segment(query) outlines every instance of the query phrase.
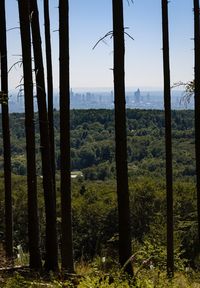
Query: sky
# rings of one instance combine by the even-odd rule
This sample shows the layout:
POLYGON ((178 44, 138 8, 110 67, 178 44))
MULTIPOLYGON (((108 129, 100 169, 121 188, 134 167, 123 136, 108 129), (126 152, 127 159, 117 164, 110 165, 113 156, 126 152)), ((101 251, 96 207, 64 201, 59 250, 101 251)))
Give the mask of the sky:
MULTIPOLYGON (((111 0, 69 0, 70 29, 70 78, 71 88, 75 90, 84 89, 109 89, 113 87, 113 75, 112 71, 113 63, 113 39, 108 38, 100 42, 94 50, 93 47, 99 39, 112 30, 112 13, 111 0)), ((134 0, 133 3, 129 0, 124 0, 124 25, 127 29, 126 32, 130 34, 133 40, 126 36, 125 41, 125 78, 127 90, 139 88, 145 90, 161 90, 163 85, 162 44, 161 0, 134 0)), ((171 0, 169 4, 170 58, 171 84, 181 81, 185 82, 193 79, 193 29, 193 20, 192 1, 186 0, 171 0)), ((21 58, 20 37, 17 0, 6 0, 6 8, 8 36, 8 66, 10 67, 21 58)), ((59 63, 58 46, 58 0, 49 0, 50 4, 51 37, 52 43, 54 88, 59 89, 59 73, 58 67, 59 63)), ((17 64, 9 73, 9 83, 10 91, 16 91, 21 79, 22 71, 17 64)), ((41 28, 41 35, 44 36, 43 5, 43 0, 38 0, 41 28)))

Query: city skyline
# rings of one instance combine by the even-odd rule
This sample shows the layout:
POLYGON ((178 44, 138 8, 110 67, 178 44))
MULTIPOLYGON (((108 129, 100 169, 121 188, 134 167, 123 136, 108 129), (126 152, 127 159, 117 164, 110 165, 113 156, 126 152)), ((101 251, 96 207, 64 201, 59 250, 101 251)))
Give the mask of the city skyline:
MULTIPOLYGON (((107 87, 112 90, 113 84, 112 65, 113 67, 112 39, 108 38, 103 42, 101 41, 95 49, 92 49, 96 42, 108 32, 112 30, 112 16, 111 1, 105 0, 98 1, 96 0, 73 0, 69 1, 70 27, 70 78, 73 89, 99 88, 101 89, 107 87)), ((132 2, 124 0, 124 26, 130 28, 126 30, 135 40, 131 40, 127 35, 125 39, 126 49, 126 86, 130 88, 145 87, 149 90, 161 89, 163 84, 162 65, 162 45, 161 22, 161 0, 156 0, 152 1, 146 0, 132 2)), ((170 38, 171 72, 171 83, 181 81, 185 82, 193 79, 193 34, 193 21, 192 2, 185 0, 176 0, 169 2, 170 38)), ((9 68, 20 59, 21 52, 20 45, 20 32, 17 27, 19 26, 17 1, 13 0, 6 0, 7 16, 9 68)), ((59 71, 58 67, 59 63, 58 46, 58 0, 51 0, 50 4, 52 49, 54 72, 54 88, 58 90, 59 84, 59 71)), ((18 86, 22 75, 22 71, 19 67, 15 67, 9 73, 9 86, 11 91, 18 86)), ((41 23, 41 34, 44 35, 42 1, 38 0, 41 23)))
MULTIPOLYGON (((114 109, 114 95, 113 90, 100 91, 80 90, 71 90, 70 97, 70 109, 114 109)), ((164 102, 163 91, 155 90, 157 91, 146 91, 138 89, 126 92, 126 108, 137 109, 149 109, 164 110, 164 102)), ((172 110, 177 110, 194 109, 194 99, 192 96, 189 102, 185 99, 183 91, 177 90, 172 90, 171 99, 172 110)), ((21 95, 13 94, 9 99, 9 108, 11 113, 16 112, 24 112, 24 98, 22 93, 21 95)), ((59 110, 59 91, 54 91, 54 108, 59 110)), ((35 111, 37 111, 37 102, 35 97, 34 100, 35 111)))

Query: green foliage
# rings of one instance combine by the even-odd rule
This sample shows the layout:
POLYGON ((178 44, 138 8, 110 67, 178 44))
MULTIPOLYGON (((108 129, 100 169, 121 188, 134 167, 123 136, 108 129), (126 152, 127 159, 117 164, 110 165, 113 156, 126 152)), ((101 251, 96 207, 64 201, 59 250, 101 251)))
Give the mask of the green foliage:
POLYGON ((87 276, 81 281, 77 287, 78 288, 86 288, 90 287, 99 288, 108 288, 106 287, 115 288, 119 287, 123 288, 136 287, 131 285, 130 286, 130 281, 127 279, 120 278, 120 277, 112 278, 109 276, 99 275, 97 276, 92 276, 94 277, 88 276, 87 276))
MULTIPOLYGON (((108 259, 117 259, 118 243, 117 235, 118 231, 118 223, 115 174, 114 115, 112 110, 72 110, 71 115, 71 148, 72 168, 79 175, 76 179, 72 179, 72 214, 75 260, 86 259, 90 261, 98 255, 104 256, 108 259)), ((128 161, 131 217, 132 239, 138 243, 138 250, 144 249, 148 252, 149 258, 153 256, 156 268, 165 266, 166 226, 165 165, 164 134, 164 111, 136 110, 127 109, 128 161)), ((199 267, 199 263, 196 214, 196 196, 194 180, 195 170, 193 111, 187 111, 172 111, 173 127, 173 136, 174 212, 176 260, 181 259, 176 266, 182 269, 183 259, 188 259, 190 266, 199 267)), ((26 167, 24 120, 24 114, 13 113, 11 117, 11 127, 13 187, 14 246, 21 244, 25 252, 27 252, 28 241, 27 236, 27 198, 26 167)), ((38 176, 38 199, 41 242, 41 249, 43 254, 45 241, 44 237, 45 231, 44 203, 42 188, 42 179, 38 176)), ((55 127, 56 161, 57 169, 60 169, 59 138, 59 113, 55 111, 55 127)), ((41 175, 40 141, 37 116, 36 112, 37 175, 41 175)), ((4 196, 3 175, 0 173, 0 218, 4 218, 4 196)), ((60 218, 60 209, 59 176, 57 172, 57 201, 58 221, 60 218)), ((4 221, 0 222, 0 239, 4 241, 4 221)), ((3 160, 2 155, 3 151, 0 147, 0 159, 3 160)), ((137 251, 137 246, 133 246, 133 253, 137 251)), ((60 228, 58 224, 58 231, 60 234, 60 228)), ((0 137, 0 145, 3 141, 0 137)), ((4 169, 2 163, 0 169, 4 169)))
POLYGON ((110 271, 109 274, 104 272, 100 270, 97 271, 91 270, 81 277, 75 276, 67 280, 62 280, 57 276, 55 275, 48 280, 47 279, 43 280, 39 278, 39 279, 32 280, 33 275, 25 278, 18 273, 16 273, 11 277, 4 277, 2 282, 0 283, 1 287, 10 288, 29 288, 27 287, 36 288, 46 287, 59 288, 96 288, 152 288, 164 288, 168 287, 175 288, 196 288, 200 287, 199 280, 199 276, 197 273, 194 278, 194 274, 176 273, 174 279, 167 279, 166 275, 163 271, 157 270, 153 270, 141 269, 137 276, 131 278, 118 270, 110 271))
POLYGON ((23 277, 17 273, 15 275, 8 279, 4 287, 7 288, 14 288, 12 287, 19 288, 23 288, 30 287, 30 285, 25 281, 24 277, 23 277))
MULTIPOLYGON (((83 170, 86 179, 95 180, 103 180, 115 177, 115 169, 114 118, 114 114, 112 110, 94 110, 71 110, 71 162, 72 170, 83 170), (108 169, 109 165, 113 169, 108 169)), ((164 177, 165 173, 164 126, 164 112, 156 110, 137 110, 127 109, 128 160, 131 176, 146 175, 153 177, 164 177)), ((174 170, 174 174, 175 178, 190 177, 194 177, 195 171, 194 142, 194 115, 193 111, 172 111, 173 142, 174 170)), ((24 114, 20 113, 14 113, 10 115, 11 135, 12 165, 12 170, 15 174, 26 175, 25 135, 24 124, 24 114)), ((56 146, 56 168, 60 170, 59 133, 59 112, 54 111, 55 142, 56 146)), ((36 144, 38 175, 41 171, 40 150, 40 144, 38 117, 37 112, 35 115, 36 119, 35 123, 36 129, 36 144)), ((0 157, 4 151, 0 148, 0 157)), ((2 144, 2 139, 0 139, 0 144, 2 144)), ((0 169, 4 168, 0 165, 0 169)))
MULTIPOLYGON (((118 234, 118 217, 117 212, 116 185, 114 180, 96 181, 86 181, 80 177, 72 180, 72 214, 74 249, 75 260, 83 259, 91 260, 98 255, 108 258, 117 259, 118 243, 117 232, 118 234)), ((131 216, 132 239, 134 240, 133 247, 133 253, 144 248, 148 253, 147 258, 152 256, 152 250, 156 251, 157 259, 154 254, 156 268, 164 265, 165 259, 166 235, 166 212, 165 181, 157 180, 145 176, 138 177, 129 183, 131 216)), ((174 208, 175 242, 176 253, 175 258, 180 259, 188 259, 190 265, 199 267, 196 213, 196 199, 195 184, 190 181, 185 182, 181 181, 177 181, 174 185, 174 208)), ((27 229, 27 190, 26 177, 22 176, 13 175, 13 194, 14 246, 21 244, 24 252, 26 253, 28 244, 27 229)), ((45 219, 44 204, 42 188, 42 179, 38 178, 38 201, 40 225, 41 245, 42 252, 44 251, 45 219)), ((0 216, 2 220, 4 216, 4 196, 3 175, 0 174, 0 216)), ((60 204, 59 181, 57 184, 57 205, 58 221, 60 218, 60 204)), ((1 241, 4 241, 4 221, 0 222, 1 241)), ((177 261, 177 267, 182 269, 180 263, 177 261)), ((58 231, 60 234, 60 225, 58 231)))

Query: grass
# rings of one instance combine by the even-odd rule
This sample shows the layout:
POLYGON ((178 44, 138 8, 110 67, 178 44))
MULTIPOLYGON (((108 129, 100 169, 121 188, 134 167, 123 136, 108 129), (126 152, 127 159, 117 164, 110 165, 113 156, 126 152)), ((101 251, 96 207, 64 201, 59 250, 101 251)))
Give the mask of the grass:
POLYGON ((120 288, 127 288, 131 287, 140 288, 164 288, 168 287, 175 288, 200 288, 200 278, 198 273, 194 273, 190 274, 177 272, 172 280, 167 279, 166 275, 164 272, 156 270, 152 271, 144 269, 145 270, 141 270, 136 279, 132 279, 116 270, 109 273, 102 271, 98 271, 93 268, 89 265, 84 266, 83 265, 79 266, 77 270, 84 274, 77 276, 70 279, 63 279, 61 275, 52 275, 47 279, 37 276, 29 274, 25 276, 21 276, 19 272, 12 275, 2 275, 0 279, 0 287, 10 288, 43 287, 50 287, 54 288, 63 287, 70 288, 74 287, 79 288, 120 288))
MULTIPOLYGON (((165 270, 163 269, 145 267, 139 268, 139 266, 134 267, 134 271, 138 271, 135 278, 131 278, 122 271, 113 259, 108 259, 104 262, 99 256, 93 262, 89 263, 82 260, 75 264, 76 275, 67 276, 61 273, 58 274, 42 275, 33 272, 26 268, 17 269, 15 272, 9 271, 6 269, 0 271, 0 287, 11 288, 25 288, 29 287, 36 288, 48 287, 53 288, 124 288, 168 288, 200 288, 200 273, 196 272, 191 269, 187 271, 176 272, 173 279, 167 279, 165 270)), ((1 266, 7 267, 6 262, 2 259, 6 258, 1 256, 1 266)))

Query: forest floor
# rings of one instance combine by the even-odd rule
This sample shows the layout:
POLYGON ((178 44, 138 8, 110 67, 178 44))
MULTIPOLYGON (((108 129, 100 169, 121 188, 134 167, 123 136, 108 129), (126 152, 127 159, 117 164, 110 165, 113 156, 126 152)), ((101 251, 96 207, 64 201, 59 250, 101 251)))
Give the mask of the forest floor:
POLYGON ((84 263, 77 265, 77 273, 72 275, 55 274, 51 273, 47 275, 42 275, 32 272, 26 267, 11 269, 7 269, 5 268, 0 270, 0 287, 11 288, 26 288, 30 287, 35 288, 49 287, 56 288, 108 288, 126 288, 130 287, 141 288, 164 288, 168 287, 175 288, 200 288, 200 273, 192 270, 188 271, 176 272, 173 279, 168 279, 165 272, 157 269, 145 269, 135 268, 135 278, 128 276, 118 269, 113 269, 109 271, 105 271, 105 269, 96 269, 98 268, 84 263))

